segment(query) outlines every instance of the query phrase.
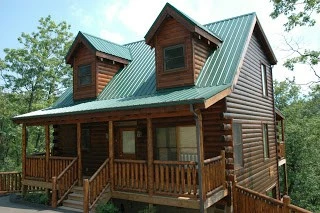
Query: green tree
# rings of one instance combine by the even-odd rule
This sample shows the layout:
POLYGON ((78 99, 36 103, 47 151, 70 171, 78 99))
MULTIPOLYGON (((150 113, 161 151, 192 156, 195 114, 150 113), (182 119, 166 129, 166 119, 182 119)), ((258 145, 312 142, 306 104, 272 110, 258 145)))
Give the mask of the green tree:
MULTIPOLYGON (((319 17, 320 9, 320 0, 271 0, 273 4, 273 11, 270 16, 275 19, 281 15, 285 15, 287 17, 287 21, 284 25, 286 31, 289 31, 298 26, 314 26, 316 23, 316 17, 319 17)), ((315 82, 320 82, 320 75, 316 65, 318 65, 320 61, 320 50, 305 49, 301 49, 297 43, 293 46, 286 38, 285 41, 294 55, 294 57, 290 58, 285 61, 284 66, 291 70, 293 70, 296 64, 305 64, 309 66, 315 75, 319 79, 315 82)))
POLYGON ((45 18, 40 18, 37 31, 30 34, 26 33, 22 33, 18 40, 22 46, 21 48, 13 49, 6 48, 4 51, 6 55, 4 59, 0 61, 1 75, 5 83, 5 88, 9 91, 20 94, 24 94, 25 99, 27 106, 25 112, 27 112, 50 105, 55 99, 58 94, 66 87, 70 85, 71 81, 71 71, 70 66, 64 63, 64 58, 70 46, 72 37, 72 33, 70 33, 70 26, 66 22, 56 23, 49 16, 45 18))
POLYGON ((320 88, 318 84, 311 88, 311 92, 305 97, 301 92, 299 86, 295 86, 294 81, 287 80, 283 82, 275 82, 275 90, 276 106, 281 109, 285 116, 286 126, 285 132, 286 136, 286 153, 288 173, 288 190, 293 203, 304 208, 314 211, 320 211, 320 168, 318 164, 318 157, 320 154, 320 134, 319 130, 320 126, 320 88))

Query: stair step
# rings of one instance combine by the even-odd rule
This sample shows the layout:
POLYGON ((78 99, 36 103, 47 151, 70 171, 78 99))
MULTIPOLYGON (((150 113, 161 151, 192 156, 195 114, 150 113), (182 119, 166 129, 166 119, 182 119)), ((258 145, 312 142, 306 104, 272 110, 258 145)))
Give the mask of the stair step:
POLYGON ((59 208, 58 206, 58 209, 65 210, 71 212, 83 212, 83 210, 82 209, 78 209, 64 206, 60 206, 59 208))
POLYGON ((83 200, 84 196, 82 195, 84 194, 72 193, 68 195, 68 200, 84 201, 83 200))
POLYGON ((74 208, 77 209, 83 209, 83 203, 82 201, 70 200, 67 200, 63 201, 63 206, 68 207, 74 208))
POLYGON ((72 188, 72 192, 79 194, 83 194, 83 187, 76 186, 72 188))

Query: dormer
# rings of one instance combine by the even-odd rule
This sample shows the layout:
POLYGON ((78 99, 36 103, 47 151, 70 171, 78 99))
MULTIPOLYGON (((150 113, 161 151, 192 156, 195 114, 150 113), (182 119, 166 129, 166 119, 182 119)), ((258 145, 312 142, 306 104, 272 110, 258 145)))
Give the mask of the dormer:
POLYGON ((82 32, 79 32, 74 41, 66 56, 66 63, 71 65, 73 69, 73 100, 92 99, 96 98, 109 82, 116 73, 131 61, 131 57, 130 50, 125 47, 102 39, 82 32))
POLYGON ((167 3, 160 13, 155 21, 145 36, 145 42, 153 48, 155 48, 156 77, 157 89, 161 89, 168 88, 186 86, 193 86, 195 83, 205 62, 211 53, 221 45, 222 40, 215 35, 209 30, 200 24, 196 22, 184 14, 168 3, 167 3))

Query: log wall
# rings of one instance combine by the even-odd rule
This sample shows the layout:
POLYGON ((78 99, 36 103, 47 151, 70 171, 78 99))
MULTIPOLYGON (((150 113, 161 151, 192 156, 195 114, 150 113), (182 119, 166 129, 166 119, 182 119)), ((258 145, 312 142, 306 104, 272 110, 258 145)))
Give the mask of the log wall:
POLYGON ((254 32, 249 43, 249 46, 244 59, 238 80, 233 92, 226 98, 227 108, 227 112, 224 117, 232 118, 234 122, 242 123, 243 152, 244 162, 244 167, 236 170, 235 173, 239 184, 258 192, 265 193, 268 188, 277 183, 277 172, 276 149, 273 100, 272 75, 269 62, 256 33, 254 32), (263 123, 268 125, 268 134, 270 157, 269 159, 264 159, 263 147, 262 128, 263 123), (268 96, 264 97, 262 93, 262 84, 260 67, 262 62, 266 66, 267 72, 267 82, 268 96))
POLYGON ((95 95, 99 95, 99 94, 111 80, 112 78, 116 73, 123 65, 105 59, 102 61, 98 59, 96 59, 97 61, 96 60, 97 84, 97 94, 95 95))
POLYGON ((194 65, 194 82, 196 81, 209 55, 211 50, 210 51, 210 47, 205 43, 197 38, 194 38, 193 41, 194 57, 193 61, 194 65))

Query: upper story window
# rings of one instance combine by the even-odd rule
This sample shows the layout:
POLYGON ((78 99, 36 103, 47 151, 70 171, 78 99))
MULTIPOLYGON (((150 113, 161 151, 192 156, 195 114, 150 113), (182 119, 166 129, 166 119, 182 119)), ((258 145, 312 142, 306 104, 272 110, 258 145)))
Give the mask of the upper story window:
POLYGON ((184 45, 180 44, 179 45, 171 46, 164 48, 164 70, 167 71, 186 67, 185 66, 185 56, 184 45))
POLYGON ((268 96, 267 87, 267 75, 266 66, 263 64, 261 64, 261 74, 262 86, 262 90, 263 96, 268 96))
POLYGON ((243 150, 242 133, 242 125, 239 123, 233 123, 232 126, 233 139, 234 153, 234 164, 235 168, 238 168, 243 167, 243 150))
POLYGON ((80 67, 79 65, 78 72, 78 76, 79 86, 83 86, 90 85, 92 82, 92 78, 91 65, 81 65, 80 67))
POLYGON ((266 159, 270 158, 269 146, 268 133, 268 128, 267 124, 263 124, 262 129, 263 127, 263 144, 264 158, 266 159))

